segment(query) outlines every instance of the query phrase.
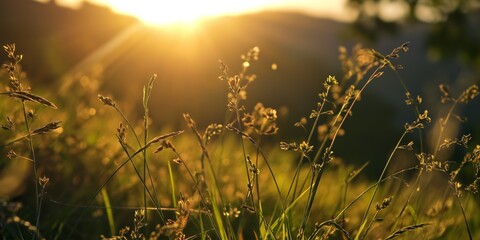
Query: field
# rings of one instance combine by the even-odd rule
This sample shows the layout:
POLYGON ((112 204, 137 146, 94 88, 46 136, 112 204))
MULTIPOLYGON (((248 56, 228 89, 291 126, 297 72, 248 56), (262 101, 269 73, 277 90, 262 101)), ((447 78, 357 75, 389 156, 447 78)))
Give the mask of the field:
MULTIPOLYGON (((155 74, 145 82, 142 93, 141 117, 123 110, 129 103, 118 101, 107 93, 99 93, 97 76, 83 77, 58 91, 41 87, 30 89, 29 81, 21 67, 22 56, 13 44, 5 45, 2 53, 10 60, 4 64, 1 76, 2 93, 0 102, 2 119, 0 197, 0 235, 5 239, 296 239, 478 239, 480 226, 478 188, 480 177, 480 144, 467 132, 451 137, 466 119, 456 112, 478 98, 478 84, 471 84, 467 88, 450 90, 445 84, 438 87, 439 99, 445 110, 441 118, 433 119, 422 98, 410 92, 401 75, 409 67, 397 65, 396 61, 409 51, 407 42, 385 54, 358 46, 351 49, 339 47, 339 58, 343 71, 341 76, 330 76, 318 84, 323 87, 312 110, 292 126, 279 126, 277 119, 289 117, 279 109, 264 106, 261 99, 253 99, 254 107, 246 107, 247 93, 258 81, 251 68, 261 56, 260 48, 254 47, 240 57, 241 72, 234 73, 221 61, 218 84, 225 85, 225 118, 203 127, 194 122, 196 117, 186 113, 177 120, 184 122, 179 130, 157 125, 151 120, 150 98, 156 82, 155 74), (405 108, 411 109, 410 121, 405 123, 403 133, 398 136, 384 160, 375 162, 380 173, 371 177, 363 171, 371 163, 366 162, 354 165, 337 156, 336 143, 350 132, 343 130, 344 123, 355 120, 356 106, 373 81, 383 81, 384 72, 393 73, 405 94, 405 108), (280 127, 293 129, 299 134, 286 140, 275 137, 280 127)), ((376 152, 376 147, 368 143, 369 136, 363 136, 365 141, 352 143, 376 152)))

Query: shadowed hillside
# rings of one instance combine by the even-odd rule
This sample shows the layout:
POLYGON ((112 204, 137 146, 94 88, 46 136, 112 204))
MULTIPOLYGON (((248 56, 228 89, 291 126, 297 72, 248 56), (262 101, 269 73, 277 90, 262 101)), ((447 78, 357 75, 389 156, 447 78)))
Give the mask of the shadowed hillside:
POLYGON ((46 82, 50 83, 56 80, 91 52, 128 26, 136 22, 133 18, 114 14, 108 9, 86 4, 80 10, 76 10, 60 7, 52 3, 48 4, 43 4, 29 0, 0 0, 0 40, 3 44, 16 43, 19 51, 27 56, 22 62, 26 71, 35 82, 46 82))

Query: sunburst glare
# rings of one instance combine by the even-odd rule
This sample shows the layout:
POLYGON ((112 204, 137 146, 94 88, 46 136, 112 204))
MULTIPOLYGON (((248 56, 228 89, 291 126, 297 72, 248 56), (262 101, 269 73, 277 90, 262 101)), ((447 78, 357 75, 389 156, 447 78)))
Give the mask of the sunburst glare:
POLYGON ((248 0, 244 1, 198 0, 159 1, 147 0, 128 0, 124 1, 106 0, 97 1, 98 3, 108 5, 115 11, 125 14, 132 15, 138 18, 144 23, 152 25, 162 25, 174 23, 193 23, 200 18, 243 13, 257 11, 268 5, 270 5, 275 1, 269 0, 248 0))

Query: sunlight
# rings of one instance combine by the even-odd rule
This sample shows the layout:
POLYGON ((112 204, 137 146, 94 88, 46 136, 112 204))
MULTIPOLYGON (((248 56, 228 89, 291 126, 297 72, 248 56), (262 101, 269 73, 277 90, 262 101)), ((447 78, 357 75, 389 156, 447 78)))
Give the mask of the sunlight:
POLYGON ((151 0, 128 0, 123 1, 109 0, 93 0, 92 2, 110 6, 115 11, 120 13, 134 16, 138 18, 143 22, 150 25, 162 25, 174 23, 193 23, 200 18, 224 15, 231 15, 257 11, 271 4, 276 1, 270 0, 260 0, 236 1, 214 0, 182 0, 163 2, 151 0))
MULTIPOLYGON (((335 1, 325 0, 223 0, 186 0, 166 1, 142 0, 54 0, 55 3, 61 6, 73 8, 80 8, 86 2, 107 7, 118 13, 133 16, 140 20, 147 25, 166 25, 176 23, 191 24, 202 18, 229 15, 237 15, 258 12, 266 10, 292 11, 299 12, 317 17, 324 17, 346 22, 352 21, 357 17, 358 13, 347 7, 347 0, 339 0, 335 1)), ((51 2, 53 0, 33 0, 35 1, 45 3, 51 2)))

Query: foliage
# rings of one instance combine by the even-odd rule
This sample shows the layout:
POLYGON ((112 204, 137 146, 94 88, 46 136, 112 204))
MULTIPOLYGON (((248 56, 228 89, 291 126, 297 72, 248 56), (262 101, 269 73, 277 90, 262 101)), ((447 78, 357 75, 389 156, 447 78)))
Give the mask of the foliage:
POLYGON ((469 66, 473 69, 478 69, 478 65, 480 61, 480 48, 477 43, 480 41, 479 22, 479 14, 480 6, 476 0, 464 0, 448 1, 426 0, 417 1, 397 0, 393 1, 387 0, 348 0, 348 6, 359 14, 353 25, 355 32, 370 40, 376 39, 384 33, 397 33, 402 29, 401 26, 407 24, 414 25, 417 23, 427 23, 425 27, 428 33, 427 38, 424 44, 429 53, 429 56, 435 60, 440 60, 455 57, 460 59, 464 64, 469 66))
MULTIPOLYGON (((9 80, 0 105, 6 134, 2 134, 0 151, 6 158, 2 160, 0 184, 15 183, 16 188, 1 192, 0 219, 0 235, 15 239, 88 239, 101 237, 105 239, 390 239, 402 237, 406 239, 467 237, 471 239, 478 238, 480 222, 473 213, 478 212, 478 190, 480 179, 480 146, 470 134, 446 131, 467 120, 456 114, 456 107, 475 101, 479 93, 478 83, 473 83, 460 94, 455 94, 445 85, 440 86, 440 100, 449 109, 441 119, 432 119, 421 98, 409 91, 401 76, 402 66, 395 64, 396 60, 409 50, 407 42, 386 54, 357 46, 350 51, 343 47, 339 48, 343 76, 329 76, 322 84, 323 90, 308 117, 301 118, 295 125, 304 135, 274 144, 279 127, 277 109, 258 103, 248 110, 247 90, 258 79, 248 71, 259 57, 260 49, 256 46, 242 56, 241 72, 232 74, 226 64, 221 62, 221 79, 228 89, 226 98, 227 116, 223 122, 200 127, 189 113, 184 114, 185 130, 175 130, 154 126, 149 116, 149 102, 156 76, 152 76, 144 86, 142 103, 143 117, 133 121, 122 108, 126 103, 117 103, 114 98, 98 94, 98 75, 87 74, 63 89, 55 96, 58 105, 22 86, 27 80, 19 65, 23 56, 15 54, 15 45, 4 46, 10 62, 4 65, 6 74, 0 78, 9 80), (392 72, 403 88, 406 105, 412 108, 414 114, 380 168, 382 172, 374 182, 365 178, 363 172, 368 162, 357 168, 336 156, 336 142, 347 133, 343 126, 347 120, 355 120, 354 111, 364 92, 374 81, 384 81, 386 71, 392 72), (52 116, 63 120, 39 124, 52 116), (463 152, 462 159, 450 153, 455 150, 463 152), (19 107, 8 107, 12 99, 19 107), (23 176, 12 180, 9 175, 23 176)), ((355 142, 375 152, 375 146, 355 142)), ((101 71, 91 71, 101 76, 101 71)))

